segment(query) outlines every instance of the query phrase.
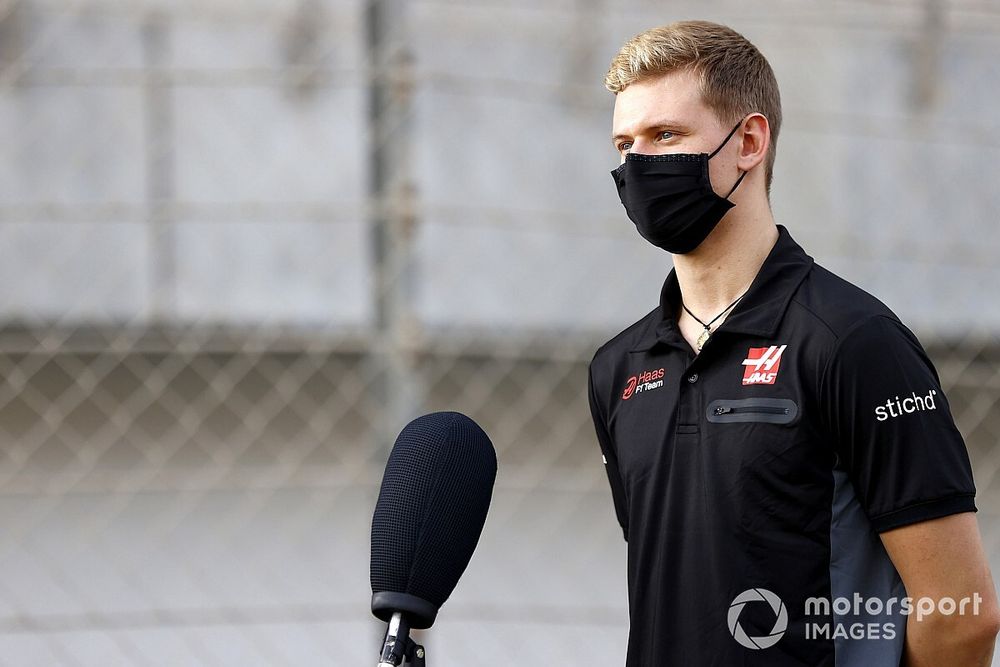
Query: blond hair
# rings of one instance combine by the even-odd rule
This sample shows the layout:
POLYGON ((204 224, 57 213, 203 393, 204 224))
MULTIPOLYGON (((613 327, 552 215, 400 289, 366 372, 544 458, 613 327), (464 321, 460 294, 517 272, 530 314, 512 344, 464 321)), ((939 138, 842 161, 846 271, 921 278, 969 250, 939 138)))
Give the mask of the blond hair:
POLYGON ((765 185, 769 194, 772 178, 776 144, 782 119, 779 89, 772 68, 766 59, 750 41, 729 27, 706 21, 681 21, 648 30, 629 39, 612 60, 605 78, 606 89, 616 94, 634 82, 674 71, 688 70, 700 77, 702 98, 724 124, 735 123, 748 114, 758 111, 768 119, 771 134, 765 166, 765 185))

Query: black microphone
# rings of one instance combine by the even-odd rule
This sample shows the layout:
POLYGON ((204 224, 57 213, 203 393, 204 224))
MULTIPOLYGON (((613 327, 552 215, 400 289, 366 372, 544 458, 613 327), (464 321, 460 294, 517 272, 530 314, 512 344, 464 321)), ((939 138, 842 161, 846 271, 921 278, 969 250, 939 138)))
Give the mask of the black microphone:
POLYGON ((431 628, 439 609, 451 594, 470 560, 479 540, 489 507, 497 470, 496 454, 490 439, 474 420, 457 412, 437 412, 414 419, 399 434, 388 459, 372 521, 370 575, 372 591, 372 613, 381 620, 389 623, 378 667, 397 667, 406 658, 423 665, 423 650, 409 636, 409 630, 431 628))

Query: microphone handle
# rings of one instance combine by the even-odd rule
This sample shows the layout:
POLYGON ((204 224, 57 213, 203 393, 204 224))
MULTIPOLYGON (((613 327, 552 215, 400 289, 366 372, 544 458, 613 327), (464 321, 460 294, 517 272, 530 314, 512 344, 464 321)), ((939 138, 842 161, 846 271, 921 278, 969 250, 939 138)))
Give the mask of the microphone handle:
POLYGON ((410 628, 401 612, 394 612, 389 622, 379 662, 377 667, 398 667, 403 663, 404 655, 409 637, 410 628))

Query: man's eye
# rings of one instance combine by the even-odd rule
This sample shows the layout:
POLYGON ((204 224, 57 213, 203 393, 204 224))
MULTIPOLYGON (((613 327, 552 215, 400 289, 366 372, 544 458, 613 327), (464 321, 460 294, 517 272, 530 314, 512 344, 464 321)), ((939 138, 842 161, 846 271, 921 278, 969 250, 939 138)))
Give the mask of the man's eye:
POLYGON ((659 138, 663 140, 668 140, 674 136, 672 132, 668 131, 664 131, 659 134, 659 138))
POLYGON ((622 142, 619 146, 618 148, 619 152, 623 152, 628 150, 632 147, 632 142, 622 142))

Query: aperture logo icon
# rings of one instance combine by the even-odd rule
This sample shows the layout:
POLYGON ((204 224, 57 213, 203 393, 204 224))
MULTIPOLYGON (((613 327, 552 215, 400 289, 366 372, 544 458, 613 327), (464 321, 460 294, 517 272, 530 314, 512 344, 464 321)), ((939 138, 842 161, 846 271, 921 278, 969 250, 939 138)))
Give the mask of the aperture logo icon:
POLYGON ((786 608, 781 599, 774 593, 766 589, 754 588, 745 591, 738 595, 731 603, 728 614, 728 624, 731 634, 738 643, 747 648, 756 650, 771 647, 780 640, 787 628, 788 622, 788 616, 786 608), (739 622, 739 618, 745 606, 752 602, 763 602, 768 604, 774 613, 776 618, 774 625, 769 634, 764 636, 748 636, 739 622))

